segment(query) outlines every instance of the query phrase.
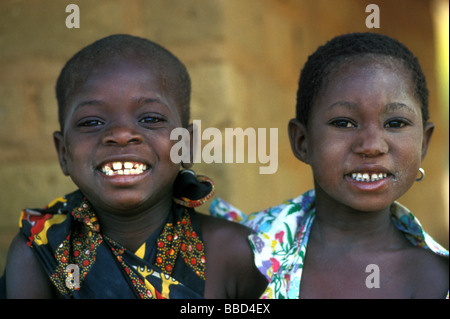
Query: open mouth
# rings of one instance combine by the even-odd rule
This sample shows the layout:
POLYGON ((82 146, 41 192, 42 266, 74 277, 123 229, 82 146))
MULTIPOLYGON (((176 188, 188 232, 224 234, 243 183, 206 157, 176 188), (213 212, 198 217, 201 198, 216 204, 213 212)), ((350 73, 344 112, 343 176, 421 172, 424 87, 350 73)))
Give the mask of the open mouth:
POLYGON ((100 171, 107 176, 111 176, 126 175, 126 176, 133 175, 139 175, 144 173, 149 168, 146 164, 138 162, 121 162, 115 161, 117 162, 111 162, 101 165, 100 171))
POLYGON ((354 180, 358 182, 368 182, 366 183, 379 181, 385 179, 390 175, 386 173, 372 173, 360 172, 356 172, 358 173, 354 173, 347 175, 350 177, 354 180))

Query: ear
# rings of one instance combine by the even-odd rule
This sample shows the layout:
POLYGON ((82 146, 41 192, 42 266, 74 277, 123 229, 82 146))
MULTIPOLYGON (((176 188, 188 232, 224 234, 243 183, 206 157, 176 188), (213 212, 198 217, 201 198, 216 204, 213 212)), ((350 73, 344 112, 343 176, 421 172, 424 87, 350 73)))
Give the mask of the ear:
POLYGON ((56 149, 61 168, 63 172, 66 176, 69 176, 69 173, 67 165, 66 156, 66 147, 65 147, 63 134, 59 131, 53 133, 54 144, 56 149))
POLYGON ((423 137, 422 146, 422 160, 424 159, 427 152, 428 147, 434 130, 435 125, 433 123, 429 122, 427 122, 424 127, 423 137))
POLYGON ((193 124, 189 124, 187 127, 187 129, 189 133, 189 144, 189 159, 190 159, 189 163, 186 163, 182 161, 181 164, 183 168, 188 169, 192 167, 193 165, 194 154, 193 145, 193 124))
POLYGON ((296 119, 290 119, 288 126, 288 133, 292 150, 295 156, 304 163, 309 164, 308 157, 308 153, 307 132, 306 127, 300 122, 296 119))

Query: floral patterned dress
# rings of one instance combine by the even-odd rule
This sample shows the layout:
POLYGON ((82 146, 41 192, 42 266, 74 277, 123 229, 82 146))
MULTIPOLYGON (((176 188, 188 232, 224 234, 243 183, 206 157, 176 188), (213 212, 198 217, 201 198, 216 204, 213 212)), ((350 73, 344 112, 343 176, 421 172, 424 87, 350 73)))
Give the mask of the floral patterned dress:
MULTIPOLYGON (((211 203, 210 212, 213 216, 225 218, 245 225, 256 232, 249 236, 249 240, 255 255, 255 264, 270 282, 260 298, 267 299, 295 299, 299 297, 303 267, 311 226, 315 217, 315 193, 313 189, 298 197, 281 204, 247 216, 239 210, 221 199, 216 199, 211 203)), ((437 254, 448 258, 449 253, 423 230, 417 218, 403 206, 396 202, 391 207, 393 224, 403 232, 406 237, 413 245, 430 250, 437 254)))

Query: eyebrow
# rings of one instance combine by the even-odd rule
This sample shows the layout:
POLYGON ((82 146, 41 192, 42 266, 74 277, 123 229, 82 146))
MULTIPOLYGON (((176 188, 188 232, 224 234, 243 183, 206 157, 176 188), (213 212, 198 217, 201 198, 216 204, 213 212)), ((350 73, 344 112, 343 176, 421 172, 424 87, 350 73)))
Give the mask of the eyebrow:
POLYGON ((133 103, 141 105, 154 103, 158 103, 163 105, 167 105, 159 99, 157 98, 137 97, 139 98, 133 98, 133 103))
POLYGON ((405 110, 406 110, 411 113, 412 113, 416 114, 416 110, 412 107, 406 104, 398 102, 391 102, 393 103, 388 103, 385 108, 387 112, 388 111, 405 110))
MULTIPOLYGON (((139 98, 133 98, 132 102, 141 105, 153 103, 158 103, 164 105, 166 105, 160 99, 156 98, 137 97, 139 98)), ((85 106, 101 106, 106 104, 104 101, 100 100, 92 99, 94 100, 89 100, 81 102, 75 106, 74 111, 85 106)))
POLYGON ((332 109, 336 107, 344 107, 350 109, 354 109, 358 108, 358 104, 356 103, 345 101, 337 101, 339 102, 335 102, 328 106, 328 109, 332 109))
POLYGON ((100 100, 89 100, 87 101, 83 101, 76 105, 75 110, 84 106, 95 105, 103 105, 106 103, 100 100))
POLYGON ((94 100, 96 99, 92 100, 83 101, 77 104, 73 109, 72 113, 74 113, 78 111, 80 109, 86 106, 98 106, 105 105, 105 102, 100 100, 94 100))
MULTIPOLYGON (((414 108, 406 104, 399 102, 393 102, 391 103, 386 104, 385 109, 386 111, 390 112, 403 109, 411 113, 417 114, 414 108)), ((337 101, 339 102, 332 103, 328 108, 328 109, 332 109, 336 107, 342 107, 350 109, 357 109, 359 104, 355 103, 346 101, 337 101)))

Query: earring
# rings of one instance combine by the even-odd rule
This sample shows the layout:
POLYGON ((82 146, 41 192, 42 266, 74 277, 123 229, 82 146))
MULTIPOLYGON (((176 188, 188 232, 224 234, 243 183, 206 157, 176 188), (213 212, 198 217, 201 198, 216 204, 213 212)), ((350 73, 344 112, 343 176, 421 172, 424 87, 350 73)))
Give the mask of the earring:
POLYGON ((420 168, 419 169, 420 174, 421 172, 421 176, 417 178, 416 179, 417 183, 418 182, 422 181, 425 177, 425 173, 424 169, 420 168))

